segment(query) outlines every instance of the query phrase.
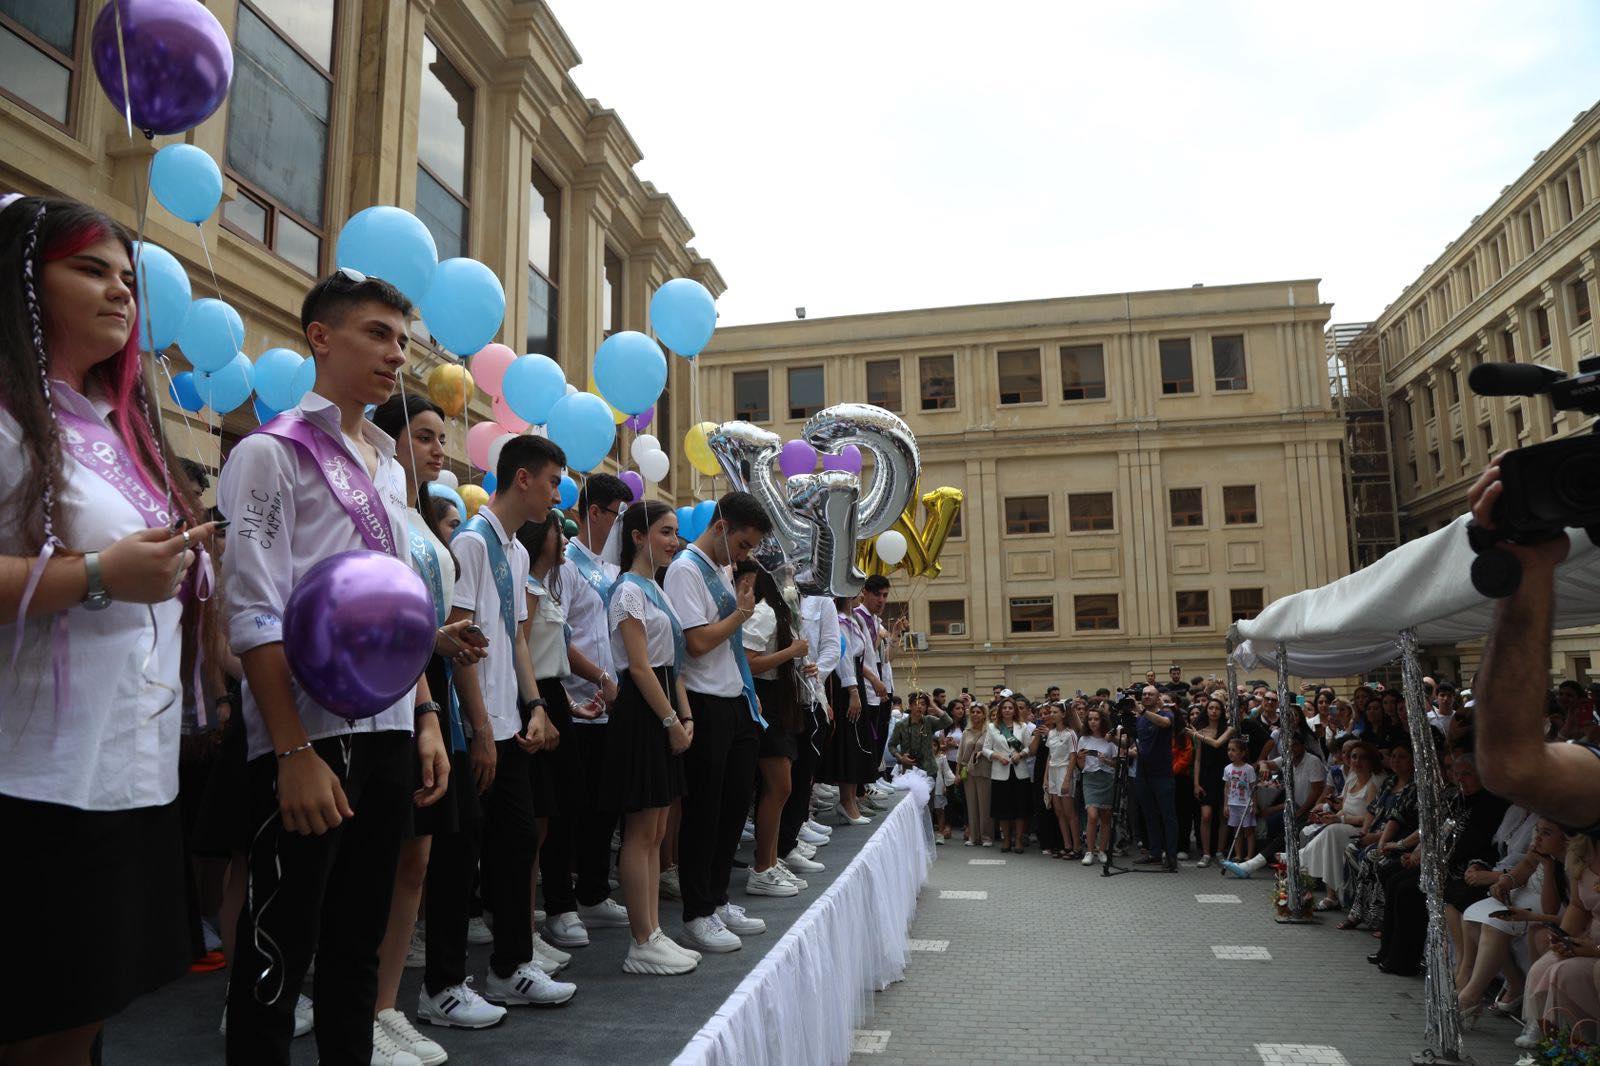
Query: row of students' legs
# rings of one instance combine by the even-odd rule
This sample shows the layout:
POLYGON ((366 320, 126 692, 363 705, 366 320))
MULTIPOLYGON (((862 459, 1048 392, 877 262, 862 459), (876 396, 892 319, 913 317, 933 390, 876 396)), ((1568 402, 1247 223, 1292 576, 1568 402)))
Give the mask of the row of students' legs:
POLYGON ((379 950, 378 992, 375 1007, 376 1012, 395 1008, 406 957, 415 927, 429 865, 432 836, 419 836, 403 842, 394 880, 394 890, 386 932, 379 950))
POLYGON ((790 794, 792 761, 782 757, 759 758, 759 784, 755 823, 756 835, 755 870, 764 871, 772 867, 779 856, 778 840, 780 819, 790 794))
MULTIPOLYGON (((424 988, 430 996, 465 982, 467 957, 467 928, 472 887, 479 854, 481 826, 474 803, 470 820, 464 814, 459 832, 436 835, 430 850, 426 878, 425 914, 426 920, 426 964, 424 974, 424 988)), ((461 782, 462 787, 475 788, 475 782, 468 778, 461 782)))
MULTIPOLYGON (((781 813, 777 839, 777 855, 786 857, 793 849, 798 841, 799 830, 809 816, 813 779, 818 759, 817 751, 813 746, 813 732, 809 721, 797 738, 797 755, 790 767, 790 792, 781 813)), ((821 715, 821 709, 815 707, 810 710, 813 715, 821 715)))
POLYGON ((508 977, 531 958, 533 930, 531 888, 533 866, 538 847, 538 829, 533 807, 529 774, 529 757, 513 740, 497 741, 496 777, 483 798, 483 892, 486 909, 494 914, 494 942, 489 966, 497 977, 508 977))
POLYGON ((659 904, 660 849, 667 830, 668 808, 662 807, 626 814, 621 851, 618 860, 619 883, 629 918, 630 931, 636 943, 644 944, 660 925, 659 904))

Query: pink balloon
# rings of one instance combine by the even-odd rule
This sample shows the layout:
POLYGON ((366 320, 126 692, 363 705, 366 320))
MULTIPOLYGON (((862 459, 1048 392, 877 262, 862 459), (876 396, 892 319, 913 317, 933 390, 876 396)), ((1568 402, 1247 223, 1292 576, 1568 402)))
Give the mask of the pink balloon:
POLYGON ((530 423, 522 419, 511 409, 502 396, 496 395, 491 398, 491 407, 496 423, 508 432, 519 434, 529 429, 530 423))
POLYGON ((478 387, 491 397, 501 397, 505 372, 518 356, 508 347, 499 343, 491 343, 472 356, 469 366, 470 373, 478 387))
POLYGON ((489 451, 492 444, 507 431, 496 422, 483 422, 472 426, 467 433, 467 449, 469 460, 477 469, 488 471, 489 451))

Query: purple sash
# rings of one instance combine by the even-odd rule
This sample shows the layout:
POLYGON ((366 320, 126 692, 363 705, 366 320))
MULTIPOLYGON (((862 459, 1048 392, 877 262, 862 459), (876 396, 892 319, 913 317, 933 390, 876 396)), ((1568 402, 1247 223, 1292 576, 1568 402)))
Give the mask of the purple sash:
POLYGON ((145 484, 127 447, 120 437, 102 422, 85 418, 58 404, 56 413, 62 441, 77 462, 103 479, 140 513, 149 528, 166 528, 172 524, 172 516, 167 502, 155 496, 145 484))
POLYGON ((278 416, 257 430, 297 445, 316 465, 333 495, 350 516, 368 549, 393 556, 398 556, 392 529, 378 492, 362 465, 352 462, 347 453, 323 430, 301 417, 287 414, 278 416))

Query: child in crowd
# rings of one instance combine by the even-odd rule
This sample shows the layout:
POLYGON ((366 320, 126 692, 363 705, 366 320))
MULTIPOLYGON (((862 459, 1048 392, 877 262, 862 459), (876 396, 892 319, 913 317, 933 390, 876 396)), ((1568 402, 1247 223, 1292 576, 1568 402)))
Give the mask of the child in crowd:
POLYGON ((1246 740, 1236 737, 1228 742, 1229 765, 1223 769, 1223 783, 1227 814, 1227 823, 1231 831, 1228 855, 1243 858, 1254 855, 1256 815, 1255 799, 1256 769, 1246 759, 1248 751, 1246 740), (1244 845, 1241 850, 1237 846, 1240 832, 1244 833, 1244 845))

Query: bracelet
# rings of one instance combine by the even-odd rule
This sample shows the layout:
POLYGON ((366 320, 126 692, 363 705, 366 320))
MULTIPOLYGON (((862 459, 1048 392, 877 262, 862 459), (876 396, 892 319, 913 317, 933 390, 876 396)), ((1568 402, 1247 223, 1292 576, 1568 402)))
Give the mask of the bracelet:
POLYGON ((525 712, 530 716, 535 710, 543 709, 547 707, 546 701, 541 698, 534 698, 522 702, 519 706, 519 710, 525 712))
POLYGON ((441 715, 441 706, 435 701, 430 700, 417 704, 414 709, 414 719, 419 719, 426 714, 432 714, 437 717, 441 715))
POLYGON ((680 720, 675 713, 670 713, 661 719, 661 724, 664 729, 669 729, 675 724, 680 724, 680 720))
POLYGON ((313 745, 309 740, 303 744, 283 752, 277 753, 277 759, 284 760, 302 752, 312 749, 313 745))

